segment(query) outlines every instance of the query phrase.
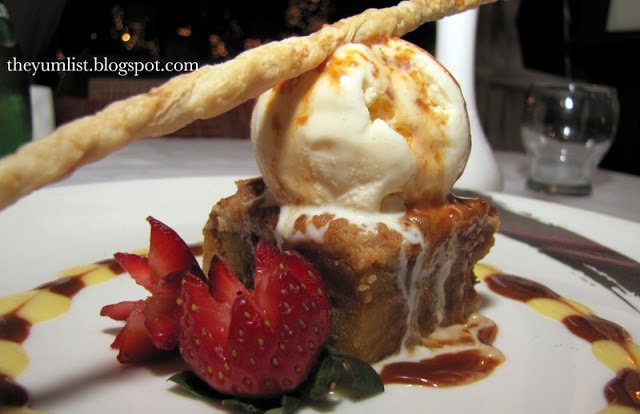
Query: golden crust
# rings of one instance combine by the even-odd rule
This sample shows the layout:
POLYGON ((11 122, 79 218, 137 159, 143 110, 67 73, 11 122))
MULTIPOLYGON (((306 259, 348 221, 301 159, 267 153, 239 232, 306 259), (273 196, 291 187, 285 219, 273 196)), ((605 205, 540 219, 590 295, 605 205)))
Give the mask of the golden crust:
POLYGON ((98 113, 63 125, 46 138, 26 145, 14 154, 0 160, 0 210, 37 189, 66 177, 79 167, 100 159, 138 139, 169 134, 196 120, 215 117, 250 99, 254 98, 274 85, 278 81, 295 77, 318 66, 341 44, 362 41, 378 36, 402 36, 428 21, 436 20, 496 0, 408 0, 386 9, 372 9, 329 25, 309 36, 291 38, 267 44, 245 52, 232 60, 215 66, 205 66, 194 72, 178 76, 144 94, 114 103, 98 113))
POLYGON ((410 347, 428 336, 435 328, 463 322, 468 315, 478 309, 479 299, 474 288, 475 278, 473 267, 491 248, 499 222, 496 210, 483 199, 458 199, 453 197, 445 204, 407 211, 405 218, 415 226, 428 242, 424 248, 405 239, 397 232, 379 223, 376 232, 365 231, 357 225, 328 213, 297 217, 294 227, 304 234, 306 226, 326 229, 321 242, 311 238, 283 239, 276 229, 281 208, 270 203, 270 196, 261 178, 237 181, 238 192, 214 205, 204 228, 204 264, 206 270, 213 256, 217 255, 248 285, 252 285, 254 246, 260 238, 299 251, 317 267, 324 280, 332 306, 332 325, 329 342, 339 352, 360 358, 368 362, 375 362, 398 351, 405 337, 410 347), (416 293, 410 304, 398 283, 402 280, 415 287, 416 293), (414 309, 409 318, 410 306, 414 309))

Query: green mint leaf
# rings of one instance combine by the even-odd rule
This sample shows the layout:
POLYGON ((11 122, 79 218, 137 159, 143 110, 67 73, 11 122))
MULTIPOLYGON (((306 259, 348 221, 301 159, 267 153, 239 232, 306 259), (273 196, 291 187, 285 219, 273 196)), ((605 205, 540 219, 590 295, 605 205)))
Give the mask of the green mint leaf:
POLYGON ((356 398, 365 398, 380 393, 384 391, 384 384, 381 378, 375 369, 365 362, 357 358, 345 355, 338 354, 330 355, 343 366, 342 374, 338 380, 337 385, 340 390, 344 390, 349 395, 356 398))
POLYGON ((194 396, 210 401, 216 401, 227 407, 233 408, 247 413, 256 414, 292 414, 299 408, 302 402, 298 398, 288 395, 284 395, 279 399, 256 400, 231 397, 217 392, 191 371, 184 371, 170 377, 168 380, 173 382, 188 393, 194 396))
POLYGON ((221 401, 223 405, 229 407, 241 410, 244 412, 252 414, 262 414, 268 412, 254 404, 254 402, 250 400, 245 400, 233 398, 228 398, 221 401))
POLYGON ((321 361, 314 370, 313 369, 306 381, 299 387, 298 391, 305 397, 313 401, 317 401, 323 399, 331 390, 333 386, 339 379, 342 374, 343 368, 342 364, 330 355, 326 355, 321 361))
POLYGON ((319 361, 312 370, 305 382, 295 391, 294 395, 284 395, 278 400, 256 400, 240 398, 235 398, 221 394, 211 388, 202 380, 190 371, 185 371, 174 375, 168 379, 181 388, 194 396, 219 402, 226 406, 254 414, 292 414, 307 401, 319 401, 325 398, 328 393, 333 391, 346 397, 354 399, 366 398, 384 391, 384 385, 377 371, 364 361, 350 356, 335 353, 332 349, 328 349, 320 355, 319 361))
POLYGON ((365 398, 384 391, 384 384, 378 373, 369 364, 355 357, 334 353, 336 352, 329 348, 317 368, 312 371, 308 379, 299 389, 300 394, 313 401, 321 400, 332 390, 340 394, 357 399, 365 398))
POLYGON ((185 371, 172 375, 168 380, 175 383, 177 385, 182 389, 186 391, 191 395, 209 400, 212 399, 223 399, 224 397, 211 388, 202 380, 190 371, 185 371))
POLYGON ((270 409, 264 412, 266 414, 292 414, 302 405, 302 401, 299 398, 286 394, 282 396, 280 402, 281 406, 270 409))

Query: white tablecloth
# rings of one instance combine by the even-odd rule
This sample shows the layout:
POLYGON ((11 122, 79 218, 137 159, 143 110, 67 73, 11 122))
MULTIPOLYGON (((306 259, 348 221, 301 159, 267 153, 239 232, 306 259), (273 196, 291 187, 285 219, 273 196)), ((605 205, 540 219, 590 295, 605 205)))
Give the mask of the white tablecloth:
MULTIPOLYGON (((54 185, 67 185, 137 179, 218 175, 241 176, 254 176, 259 174, 249 140, 233 139, 218 139, 153 138, 137 141, 104 159, 80 169, 69 177, 54 185)), ((504 182, 504 193, 549 201, 640 222, 640 177, 633 176, 600 169, 596 172, 593 193, 588 196, 566 196, 552 195, 531 191, 526 188, 526 159, 524 154, 509 152, 495 152, 502 171, 504 182)))

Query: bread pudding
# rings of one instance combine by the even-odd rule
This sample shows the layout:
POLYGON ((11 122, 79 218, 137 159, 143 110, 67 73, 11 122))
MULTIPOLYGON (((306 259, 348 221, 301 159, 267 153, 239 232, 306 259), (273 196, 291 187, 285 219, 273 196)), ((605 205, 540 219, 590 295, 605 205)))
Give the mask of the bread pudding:
POLYGON ((498 221, 495 209, 483 199, 465 199, 453 197, 443 205, 408 211, 398 219, 397 227, 387 220, 376 223, 368 218, 361 221, 340 216, 328 210, 300 209, 279 206, 270 200, 270 194, 261 178, 238 181, 238 192, 214 205, 204 231, 204 264, 208 263, 214 254, 220 256, 247 284, 251 284, 253 269, 253 250, 257 240, 264 239, 299 251, 315 264, 323 276, 332 304, 333 321, 329 344, 340 352, 355 356, 369 362, 376 362, 406 346, 417 345, 437 327, 463 322, 466 316, 478 309, 479 299, 474 288, 473 266, 492 246, 498 221), (416 242, 416 235, 401 227, 421 232, 426 244, 416 242))
POLYGON ((330 296, 333 318, 329 344, 339 351, 372 362, 416 345, 437 328, 463 322, 466 316, 478 309, 479 300, 474 288, 473 265, 490 250, 499 221, 495 209, 483 199, 464 199, 453 196, 450 189, 463 170, 470 151, 470 135, 465 103, 457 82, 430 54, 407 42, 393 38, 385 38, 340 47, 320 68, 279 84, 258 98, 252 118, 251 138, 262 177, 237 182, 238 192, 214 205, 204 231, 204 266, 216 254, 251 286, 254 245, 261 239, 273 242, 284 249, 295 249, 307 257, 320 270, 330 296))

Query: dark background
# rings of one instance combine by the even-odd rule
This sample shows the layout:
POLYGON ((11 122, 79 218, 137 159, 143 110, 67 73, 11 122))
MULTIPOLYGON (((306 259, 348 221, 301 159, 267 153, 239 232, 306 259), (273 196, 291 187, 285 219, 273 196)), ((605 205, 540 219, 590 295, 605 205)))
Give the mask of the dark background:
MULTIPOLYGON (((398 1, 367 0, 340 1, 336 0, 235 0, 231 1, 183 0, 167 4, 149 0, 5 0, 16 29, 26 60, 53 61, 72 56, 81 59, 93 56, 108 57, 112 61, 196 61, 202 64, 218 63, 231 58, 250 47, 289 36, 310 34, 322 25, 359 12, 370 7, 394 6, 398 1)), ((611 149, 601 164, 604 168, 640 175, 640 164, 635 159, 636 140, 640 138, 640 69, 633 61, 640 48, 640 31, 609 33, 604 29, 610 0, 521 0, 516 2, 518 9, 515 20, 506 24, 515 26, 518 39, 513 40, 521 49, 519 55, 525 68, 567 78, 614 86, 618 89, 621 106, 620 124, 618 134, 611 149)), ((56 97, 88 98, 89 73, 42 73, 32 80, 53 87, 56 97)), ((435 24, 427 24, 404 37, 432 52, 435 44, 435 24)), ((166 78, 168 73, 145 73, 145 78, 166 78)))

